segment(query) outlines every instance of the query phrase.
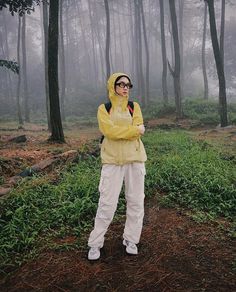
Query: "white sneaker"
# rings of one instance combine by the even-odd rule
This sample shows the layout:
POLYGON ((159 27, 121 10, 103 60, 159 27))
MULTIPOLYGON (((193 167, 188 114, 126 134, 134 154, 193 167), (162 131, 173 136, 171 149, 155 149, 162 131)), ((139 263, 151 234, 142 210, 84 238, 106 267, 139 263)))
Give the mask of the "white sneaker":
POLYGON ((129 241, 124 239, 123 241, 123 245, 126 246, 126 251, 128 254, 137 255, 138 253, 138 249, 136 245, 136 244, 133 243, 129 241))
POLYGON ((100 258, 100 248, 96 247, 92 247, 89 249, 88 256, 88 260, 96 260, 100 258))

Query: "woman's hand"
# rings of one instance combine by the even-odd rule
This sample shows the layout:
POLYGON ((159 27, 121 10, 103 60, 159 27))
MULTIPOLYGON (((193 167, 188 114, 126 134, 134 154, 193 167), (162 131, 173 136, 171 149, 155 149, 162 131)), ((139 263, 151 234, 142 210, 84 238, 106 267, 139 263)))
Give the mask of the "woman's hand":
POLYGON ((144 125, 140 125, 138 126, 137 126, 141 135, 143 135, 145 131, 145 129, 144 125))

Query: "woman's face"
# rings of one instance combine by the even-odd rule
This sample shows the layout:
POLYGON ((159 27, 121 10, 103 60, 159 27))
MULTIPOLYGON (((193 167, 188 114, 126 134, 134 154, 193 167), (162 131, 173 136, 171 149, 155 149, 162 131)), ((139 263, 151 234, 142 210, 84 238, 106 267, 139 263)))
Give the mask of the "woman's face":
POLYGON ((119 95, 124 97, 128 95, 129 91, 129 87, 130 83, 129 79, 125 77, 121 77, 116 83, 115 88, 115 92, 119 95))

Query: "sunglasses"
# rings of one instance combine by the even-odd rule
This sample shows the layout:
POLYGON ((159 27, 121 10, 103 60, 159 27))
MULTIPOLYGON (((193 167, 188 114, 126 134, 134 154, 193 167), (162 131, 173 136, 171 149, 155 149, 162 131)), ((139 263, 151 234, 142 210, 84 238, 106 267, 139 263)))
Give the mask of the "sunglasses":
POLYGON ((125 88, 130 89, 134 86, 130 83, 127 83, 127 84, 123 82, 119 82, 121 83, 117 83, 114 85, 121 87, 119 88, 124 88, 127 87, 125 88))

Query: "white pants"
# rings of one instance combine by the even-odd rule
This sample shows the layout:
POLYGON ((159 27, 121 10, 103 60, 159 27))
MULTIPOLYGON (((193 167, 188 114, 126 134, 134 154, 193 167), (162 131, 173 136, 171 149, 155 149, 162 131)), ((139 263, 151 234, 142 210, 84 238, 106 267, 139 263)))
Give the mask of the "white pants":
POLYGON ((88 244, 89 247, 103 247, 104 241, 104 236, 114 216, 116 210, 119 197, 124 180, 125 182, 126 214, 126 219, 123 238, 131 242, 136 244, 139 242, 142 229, 144 212, 144 185, 145 167, 144 163, 135 162, 123 165, 103 164, 99 186, 100 196, 95 221, 94 228, 89 237, 88 244))

